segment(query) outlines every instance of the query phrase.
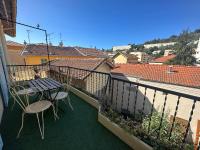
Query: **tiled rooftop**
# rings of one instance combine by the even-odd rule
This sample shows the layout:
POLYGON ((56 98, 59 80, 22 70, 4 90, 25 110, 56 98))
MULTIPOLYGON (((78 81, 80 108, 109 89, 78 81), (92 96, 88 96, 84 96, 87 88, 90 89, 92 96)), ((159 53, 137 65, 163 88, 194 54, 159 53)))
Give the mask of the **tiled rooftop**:
POLYGON ((86 69, 93 70, 104 61, 106 60, 103 58, 67 58, 69 59, 57 60, 53 61, 52 60, 51 65, 60 66, 68 66, 82 69, 86 69))
MULTIPOLYGON (((59 56, 81 56, 83 55, 74 48, 72 47, 67 47, 53 46, 49 46, 49 51, 50 55, 59 56)), ((41 55, 39 56, 43 55, 41 56, 47 55, 47 48, 45 44, 29 44, 31 45, 26 45, 26 46, 24 50, 23 55, 31 55, 36 56, 41 55)))
POLYGON ((164 63, 176 57, 176 55, 175 55, 171 54, 173 55, 163 56, 158 58, 153 61, 153 62, 158 63, 164 63))
POLYGON ((8 40, 7 42, 6 40, 6 44, 10 46, 18 46, 23 47, 25 45, 17 42, 16 42, 8 40))
MULTIPOLYGON (((96 49, 88 48, 71 47, 57 46, 50 46, 49 44, 49 51, 50 55, 57 56, 85 56, 102 57, 106 57, 105 53, 104 53, 101 51, 96 49)), ((26 45, 26 46, 23 53, 24 56, 30 55, 33 56, 42 56, 47 55, 47 49, 46 44, 28 44, 30 45, 26 45)))
POLYGON ((119 64, 117 67, 112 70, 112 74, 113 73, 121 75, 124 75, 141 78, 142 79, 151 81, 155 81, 165 83, 175 84, 178 85, 182 85, 190 87, 194 87, 199 88, 200 86, 200 67, 184 66, 176 66, 176 65, 172 67, 172 71, 173 72, 169 73, 169 65, 160 65, 140 64, 119 64))

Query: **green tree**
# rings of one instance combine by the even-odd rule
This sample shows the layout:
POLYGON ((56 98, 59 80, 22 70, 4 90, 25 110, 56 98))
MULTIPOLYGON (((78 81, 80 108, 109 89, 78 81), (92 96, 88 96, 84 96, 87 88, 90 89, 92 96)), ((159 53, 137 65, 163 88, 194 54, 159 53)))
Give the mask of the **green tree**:
POLYGON ((142 45, 131 44, 131 47, 128 51, 128 53, 133 52, 139 52, 137 51, 142 52, 144 51, 144 46, 142 45))
POLYGON ((194 51, 196 45, 192 43, 192 40, 191 35, 189 31, 190 30, 184 30, 180 35, 178 39, 178 41, 176 45, 175 46, 176 53, 176 57, 168 62, 167 63, 167 64, 182 65, 194 65, 195 62, 196 64, 196 60, 193 55, 195 53, 195 49, 194 51))
POLYGON ((192 54, 194 53, 193 47, 191 45, 187 45, 183 47, 177 51, 176 56, 176 57, 168 62, 167 63, 167 64, 182 65, 194 65, 195 62, 196 64, 196 60, 192 54))

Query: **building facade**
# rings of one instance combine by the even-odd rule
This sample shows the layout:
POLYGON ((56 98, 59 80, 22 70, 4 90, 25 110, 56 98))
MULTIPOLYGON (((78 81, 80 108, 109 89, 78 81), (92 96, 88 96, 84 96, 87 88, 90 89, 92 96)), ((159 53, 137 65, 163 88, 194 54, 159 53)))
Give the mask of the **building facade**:
POLYGON ((117 52, 112 58, 114 64, 126 64, 127 62, 127 58, 126 54, 119 52, 117 52))
POLYGON ((176 44, 176 42, 170 42, 166 43, 162 43, 148 44, 144 44, 144 47, 148 49, 148 48, 159 47, 166 46, 170 46, 176 44))
POLYGON ((124 45, 120 46, 113 46, 112 50, 113 48, 113 52, 120 51, 126 51, 130 49, 131 47, 131 45, 124 45))
POLYGON ((138 62, 143 63, 148 63, 150 60, 150 56, 144 52, 130 52, 130 54, 135 55, 138 57, 138 62))
POLYGON ((196 51, 195 56, 197 62, 200 62, 200 38, 198 44, 196 51))

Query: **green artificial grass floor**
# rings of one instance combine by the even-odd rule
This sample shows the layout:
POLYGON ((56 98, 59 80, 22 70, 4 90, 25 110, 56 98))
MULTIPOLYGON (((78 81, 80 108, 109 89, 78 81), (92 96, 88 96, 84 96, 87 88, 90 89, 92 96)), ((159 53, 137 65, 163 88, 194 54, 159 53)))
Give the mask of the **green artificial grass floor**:
POLYGON ((4 114, 0 130, 4 144, 4 150, 129 150, 130 148, 118 138, 100 124, 97 120, 97 110, 82 100, 74 94, 70 93, 71 102, 74 108, 73 112, 70 107, 61 102, 60 105, 64 111, 59 111, 58 116, 59 114, 60 120, 54 121, 52 109, 48 110, 44 113, 45 127, 45 139, 43 140, 41 139, 39 130, 36 118, 36 115, 25 115, 24 127, 22 131, 19 139, 16 139, 16 136, 21 124, 21 112, 19 108, 16 104, 12 112, 9 106, 4 114))

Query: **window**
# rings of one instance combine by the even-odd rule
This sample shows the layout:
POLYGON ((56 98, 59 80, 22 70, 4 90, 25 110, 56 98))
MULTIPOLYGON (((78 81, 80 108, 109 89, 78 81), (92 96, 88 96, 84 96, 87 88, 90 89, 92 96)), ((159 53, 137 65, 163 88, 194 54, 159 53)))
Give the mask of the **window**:
POLYGON ((42 58, 41 60, 41 64, 48 62, 47 61, 47 59, 42 58))

